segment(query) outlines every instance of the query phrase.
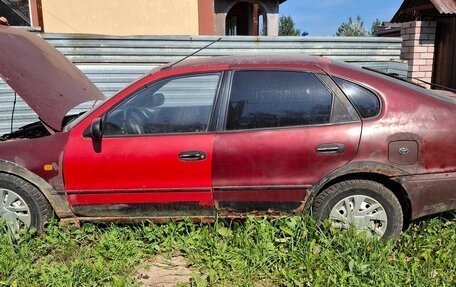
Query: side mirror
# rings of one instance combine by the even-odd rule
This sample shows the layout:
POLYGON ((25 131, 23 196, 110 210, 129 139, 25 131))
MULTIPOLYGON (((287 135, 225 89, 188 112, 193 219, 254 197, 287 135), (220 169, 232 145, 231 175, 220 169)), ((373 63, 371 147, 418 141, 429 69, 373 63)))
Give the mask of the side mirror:
POLYGON ((90 129, 90 137, 98 140, 102 138, 103 130, 103 118, 97 118, 92 121, 90 129))

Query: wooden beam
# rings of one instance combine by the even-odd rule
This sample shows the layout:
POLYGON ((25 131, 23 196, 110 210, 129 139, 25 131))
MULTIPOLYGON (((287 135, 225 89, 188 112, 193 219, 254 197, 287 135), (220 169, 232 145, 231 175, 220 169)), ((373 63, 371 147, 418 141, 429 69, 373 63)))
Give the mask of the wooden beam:
POLYGON ((252 25, 252 35, 254 36, 258 36, 259 34, 259 5, 257 4, 253 4, 253 9, 252 14, 253 12, 252 25))
POLYGON ((434 6, 433 4, 429 3, 427 4, 425 4, 417 6, 406 8, 399 11, 399 15, 416 15, 416 12, 422 12, 426 11, 427 12, 430 10, 434 10, 438 12, 434 6))
POLYGON ((39 19, 38 2, 37 0, 31 0, 29 1, 30 13, 30 18, 31 26, 34 27, 39 27, 40 25, 39 19))

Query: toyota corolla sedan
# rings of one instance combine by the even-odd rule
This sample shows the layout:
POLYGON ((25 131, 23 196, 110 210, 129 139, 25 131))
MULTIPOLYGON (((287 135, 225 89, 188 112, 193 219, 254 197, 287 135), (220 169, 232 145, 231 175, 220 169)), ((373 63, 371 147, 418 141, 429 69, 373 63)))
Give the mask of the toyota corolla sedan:
POLYGON ((456 101, 453 97, 433 92, 412 84, 354 66, 325 58, 294 55, 284 56, 239 56, 187 60, 155 69, 107 101, 99 90, 61 54, 39 37, 14 28, 0 27, 0 75, 39 116, 40 121, 0 137, 0 215, 14 232, 28 226, 39 230, 52 215, 62 220, 89 221, 127 221, 150 220, 161 222, 187 217, 207 223, 217 217, 242 218, 247 215, 278 216, 310 212, 320 221, 328 219, 335 228, 354 228, 381 238, 397 236, 408 222, 423 216, 456 209, 456 101), (102 99, 101 104, 81 115, 67 115, 77 104, 102 99))

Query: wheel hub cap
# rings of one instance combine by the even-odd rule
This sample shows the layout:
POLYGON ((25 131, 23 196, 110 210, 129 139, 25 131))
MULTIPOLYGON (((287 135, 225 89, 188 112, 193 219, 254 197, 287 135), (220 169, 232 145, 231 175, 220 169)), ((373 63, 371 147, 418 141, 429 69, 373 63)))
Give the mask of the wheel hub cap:
POLYGON ((20 230, 26 227, 29 227, 31 223, 31 217, 29 208, 21 196, 11 190, 5 189, 0 189, 0 217, 4 219, 9 227, 13 233, 17 233, 20 230))
POLYGON ((348 229, 351 224, 359 232, 365 232, 369 235, 380 237, 382 237, 386 230, 388 221, 385 209, 378 201, 368 196, 360 195, 352 195, 354 196, 349 196, 339 201, 333 208, 330 213, 330 221, 333 227, 338 228, 348 229))

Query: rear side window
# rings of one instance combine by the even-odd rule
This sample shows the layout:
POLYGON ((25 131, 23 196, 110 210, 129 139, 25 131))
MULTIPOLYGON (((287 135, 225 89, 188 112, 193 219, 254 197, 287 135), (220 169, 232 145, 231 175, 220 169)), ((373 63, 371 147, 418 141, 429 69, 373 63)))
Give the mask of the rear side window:
POLYGON ((348 81, 340 78, 334 77, 335 82, 336 82, 358 111, 363 118, 368 118, 376 116, 380 111, 380 102, 378 98, 374 93, 363 87, 348 81))
POLYGON ((331 115, 332 95, 314 74, 299 72, 275 71, 241 71, 235 73, 233 80, 226 126, 226 130, 253 129, 308 125, 323 124, 330 122, 331 115))

